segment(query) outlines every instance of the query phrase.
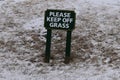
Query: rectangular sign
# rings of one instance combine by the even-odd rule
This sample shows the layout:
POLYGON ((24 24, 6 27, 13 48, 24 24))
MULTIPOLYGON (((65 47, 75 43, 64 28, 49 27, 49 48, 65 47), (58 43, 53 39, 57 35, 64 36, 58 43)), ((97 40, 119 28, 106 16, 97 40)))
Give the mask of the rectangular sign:
POLYGON ((64 10, 51 10, 49 9, 45 11, 44 25, 46 29, 56 29, 69 30, 73 30, 75 27, 75 19, 76 15, 74 11, 64 10))

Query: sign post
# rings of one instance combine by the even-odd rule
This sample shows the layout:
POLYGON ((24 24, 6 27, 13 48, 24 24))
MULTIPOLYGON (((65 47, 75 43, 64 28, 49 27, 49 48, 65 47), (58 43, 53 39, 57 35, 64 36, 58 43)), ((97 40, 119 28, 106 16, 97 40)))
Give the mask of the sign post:
POLYGON ((65 62, 66 64, 69 63, 70 59, 71 45, 71 35, 72 31, 67 31, 67 35, 66 44, 66 51, 65 58, 65 62))
POLYGON ((45 62, 49 63, 50 58, 50 54, 51 44, 51 30, 49 28, 47 31, 47 35, 46 39, 47 37, 46 46, 45 58, 45 62))
POLYGON ((51 34, 52 30, 57 30, 55 29, 60 30, 66 30, 67 32, 66 47, 65 62, 66 64, 69 63, 70 59, 71 45, 71 37, 72 31, 75 27, 75 17, 76 15, 74 11, 64 10, 53 10, 49 9, 45 11, 45 14, 44 25, 47 30, 47 36, 46 45, 45 58, 45 62, 49 63, 50 58, 50 54, 51 40, 51 34))

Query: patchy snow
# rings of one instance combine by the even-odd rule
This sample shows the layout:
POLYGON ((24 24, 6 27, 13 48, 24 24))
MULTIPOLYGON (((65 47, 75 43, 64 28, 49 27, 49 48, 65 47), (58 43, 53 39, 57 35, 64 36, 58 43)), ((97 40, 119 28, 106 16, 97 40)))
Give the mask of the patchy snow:
POLYGON ((0 80, 119 80, 120 78, 120 15, 120 0, 0 0, 0 80), (73 32, 72 39, 72 47, 71 53, 72 56, 70 64, 64 64, 64 56, 65 40, 66 36, 64 31, 53 31, 52 40, 52 44, 51 59, 50 63, 44 63, 43 59, 44 57, 45 46, 46 38, 46 31, 44 27, 44 12, 48 9, 65 9, 74 10, 76 13, 76 28, 73 32))

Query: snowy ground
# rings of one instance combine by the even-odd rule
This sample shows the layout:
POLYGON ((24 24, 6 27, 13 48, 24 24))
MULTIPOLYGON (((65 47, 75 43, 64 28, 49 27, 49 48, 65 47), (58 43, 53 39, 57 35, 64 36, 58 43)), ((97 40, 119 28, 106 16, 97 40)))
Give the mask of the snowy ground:
POLYGON ((0 80, 120 80, 120 0, 0 0, 0 80), (76 13, 76 27, 72 35, 72 52, 71 50, 72 55, 70 64, 64 64, 65 37, 65 31, 53 31, 52 39, 52 43, 51 60, 49 64, 43 62, 46 41, 45 37, 46 35, 46 31, 43 25, 44 17, 44 13, 46 9, 61 9, 74 10, 76 13))

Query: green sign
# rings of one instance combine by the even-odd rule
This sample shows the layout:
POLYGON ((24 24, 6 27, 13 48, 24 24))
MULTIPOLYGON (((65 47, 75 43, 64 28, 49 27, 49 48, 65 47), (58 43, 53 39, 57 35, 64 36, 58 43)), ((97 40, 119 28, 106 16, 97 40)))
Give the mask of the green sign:
POLYGON ((49 63, 50 59, 50 55, 51 41, 51 34, 53 29, 64 30, 68 31, 67 32, 67 34, 66 37, 67 35, 66 42, 66 49, 65 53, 66 51, 65 58, 65 63, 68 64, 70 60, 71 45, 71 37, 72 31, 75 27, 75 16, 76 16, 74 11, 62 10, 48 10, 46 11, 45 12, 44 25, 47 30, 46 45, 45 57, 44 61, 49 63))
POLYGON ((44 20, 44 25, 46 29, 56 29, 69 30, 73 30, 75 27, 75 17, 76 15, 74 11, 64 10, 51 10, 49 9, 45 11, 45 20, 44 18, 45 22, 44 20))

